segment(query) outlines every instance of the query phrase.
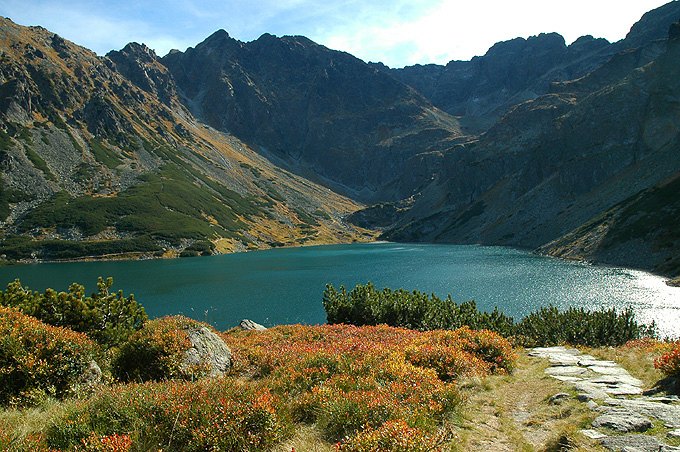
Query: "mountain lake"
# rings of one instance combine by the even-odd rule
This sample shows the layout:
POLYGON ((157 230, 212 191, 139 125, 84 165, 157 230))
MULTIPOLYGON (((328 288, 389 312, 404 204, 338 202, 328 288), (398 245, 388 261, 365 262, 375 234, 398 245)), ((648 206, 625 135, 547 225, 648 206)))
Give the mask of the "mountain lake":
POLYGON ((321 296, 327 283, 350 288, 359 283, 371 282, 378 287, 415 289, 444 297, 449 293, 456 302, 474 299, 481 310, 491 310, 496 306, 505 313, 519 318, 542 306, 598 308, 634 308, 638 319, 645 322, 655 321, 662 336, 680 336, 680 289, 667 286, 663 278, 643 271, 567 261, 541 256, 513 248, 464 245, 379 243, 285 248, 206 257, 157 260, 25 264, 0 267, 0 283, 3 288, 16 277, 32 289, 42 291, 49 286, 63 292, 72 281, 84 284, 88 293, 95 291, 97 276, 114 277, 114 289, 123 289, 126 294, 133 293, 146 309, 150 317, 181 314, 207 322, 222 330, 235 326, 245 317, 268 326, 293 323, 317 324, 326 322, 321 296))

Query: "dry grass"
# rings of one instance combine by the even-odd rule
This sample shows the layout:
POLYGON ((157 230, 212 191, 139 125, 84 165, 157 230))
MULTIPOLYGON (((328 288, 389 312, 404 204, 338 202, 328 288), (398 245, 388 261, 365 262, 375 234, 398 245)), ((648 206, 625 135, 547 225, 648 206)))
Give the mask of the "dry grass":
POLYGON ((585 451, 599 450, 597 444, 578 433, 579 429, 585 427, 594 417, 593 413, 583 404, 571 398, 558 405, 549 404, 550 397, 561 392, 575 394, 569 385, 558 381, 545 375, 544 371, 548 364, 546 360, 530 358, 523 352, 518 362, 516 371, 511 375, 489 377, 483 380, 469 381, 464 386, 468 401, 464 409, 463 420, 458 424, 457 432, 460 438, 456 449, 463 451, 550 451, 566 450, 585 451))
POLYGON ((332 444, 326 441, 318 430, 312 426, 304 425, 297 426, 294 436, 290 439, 272 449, 272 452, 289 452, 293 451, 298 452, 331 452, 335 450, 332 444))
POLYGON ((46 428, 51 425, 52 421, 59 417, 75 403, 74 401, 63 401, 49 400, 38 407, 23 409, 10 409, 0 410, 0 431, 9 433, 11 437, 20 442, 25 438, 44 433, 46 428))
POLYGON ((630 374, 644 383, 644 389, 650 389, 655 387, 659 381, 664 378, 664 374, 654 368, 653 360, 662 353, 663 343, 659 343, 659 346, 641 347, 612 347, 590 348, 581 348, 582 351, 598 358, 614 361, 630 372, 630 374))

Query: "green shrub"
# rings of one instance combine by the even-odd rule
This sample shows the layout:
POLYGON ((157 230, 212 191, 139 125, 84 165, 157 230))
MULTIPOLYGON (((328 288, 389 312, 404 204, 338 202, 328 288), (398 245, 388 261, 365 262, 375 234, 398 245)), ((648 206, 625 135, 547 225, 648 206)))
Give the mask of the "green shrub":
POLYGON ((23 286, 18 279, 8 284, 7 288, 4 292, 0 291, 0 305, 13 307, 48 324, 55 326, 67 327, 75 331, 85 333, 101 344, 109 347, 120 344, 133 332, 140 328, 147 319, 144 308, 136 302, 132 294, 126 298, 121 290, 116 293, 109 292, 113 282, 112 278, 104 279, 100 277, 97 283, 98 291, 90 296, 85 296, 85 287, 74 282, 66 292, 58 292, 53 289, 48 289, 43 293, 35 292, 23 286))
POLYGON ((80 445, 89 438, 108 437, 115 435, 128 435, 136 450, 201 451, 213 450, 228 451, 269 450, 287 431, 287 426, 276 413, 272 396, 267 390, 230 379, 214 379, 195 382, 176 381, 159 383, 134 384, 104 389, 95 396, 78 405, 62 418, 57 420, 47 433, 47 442, 51 448, 66 449, 80 445))
POLYGON ((619 346, 628 341, 655 334, 655 325, 638 324, 631 309, 618 311, 614 309, 590 311, 580 308, 570 308, 562 312, 554 307, 546 307, 532 313, 519 322, 501 312, 496 307, 491 313, 479 311, 473 300, 457 304, 449 296, 443 300, 435 295, 429 295, 416 291, 410 292, 400 289, 395 291, 385 288, 380 292, 369 282, 367 285, 358 285, 349 292, 343 287, 338 290, 328 284, 323 294, 323 304, 326 311, 328 323, 345 323, 357 325, 370 325, 383 324, 420 330, 455 329, 466 326, 476 330, 491 330, 505 337, 514 337, 517 344, 529 346, 544 346, 568 343, 575 345, 602 346, 619 346))
POLYGON ((526 345, 550 346, 565 343, 595 347, 602 346, 620 346, 631 340, 647 336, 654 336, 654 325, 649 326, 636 323, 634 312, 630 308, 619 312, 615 309, 605 309, 594 311, 589 311, 582 308, 569 308, 563 311, 551 306, 541 308, 525 317, 515 328, 515 335, 525 338, 526 345))
POLYGON ((209 370, 206 366, 192 366, 186 367, 182 364, 186 351, 192 346, 186 331, 190 328, 209 326, 203 323, 181 316, 170 316, 149 321, 143 328, 132 335, 127 342, 122 345, 112 364, 114 375, 122 381, 159 381, 178 378, 183 379, 191 379, 206 375, 209 370))
POLYGON ((80 377, 88 367, 97 354, 97 345, 85 335, 63 328, 50 326, 13 308, 0 307, 0 404, 5 405, 9 404, 20 405, 38 402, 46 396, 63 397, 71 394, 76 388, 80 377))

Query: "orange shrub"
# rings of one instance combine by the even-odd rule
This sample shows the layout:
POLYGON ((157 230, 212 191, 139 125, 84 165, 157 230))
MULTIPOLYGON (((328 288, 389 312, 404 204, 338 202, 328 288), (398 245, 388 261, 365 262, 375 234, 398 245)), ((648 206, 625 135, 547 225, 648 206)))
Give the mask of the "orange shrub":
POLYGON ((12 308, 0 307, 0 404, 24 404, 38 401, 46 396, 64 397, 73 393, 77 388, 78 380, 97 354, 97 345, 84 334, 75 332, 65 328, 47 325, 34 318, 21 313, 12 308))
POLYGON ((102 436, 98 435, 93 432, 89 437, 82 439, 81 446, 75 448, 76 451, 89 452, 129 452, 132 446, 132 439, 127 434, 115 434, 107 436, 102 436))
POLYGON ((124 450, 125 445, 134 443, 140 451, 160 446, 163 450, 184 451, 204 451, 209 450, 232 451, 261 450, 268 449, 281 438, 285 430, 275 408, 274 399, 267 389, 225 378, 193 382, 173 381, 128 385, 110 388, 81 403, 63 418, 55 422, 49 431, 47 441, 52 448, 67 449, 75 446, 88 447, 84 450, 124 450))
POLYGON ((454 409, 461 401, 453 380, 460 376, 479 375, 510 370, 515 358, 509 342, 493 332, 468 330, 421 332, 381 325, 360 327, 345 325, 304 326, 295 325, 275 327, 266 331, 250 332, 234 330, 222 335, 233 352, 236 372, 262 378, 282 400, 294 420, 316 422, 329 439, 336 440, 353 436, 365 429, 378 429, 387 422, 399 420, 431 432, 446 413, 454 409))
POLYGON ((655 367, 667 375, 672 376, 680 376, 680 342, 676 342, 670 350, 655 359, 654 363, 655 367))

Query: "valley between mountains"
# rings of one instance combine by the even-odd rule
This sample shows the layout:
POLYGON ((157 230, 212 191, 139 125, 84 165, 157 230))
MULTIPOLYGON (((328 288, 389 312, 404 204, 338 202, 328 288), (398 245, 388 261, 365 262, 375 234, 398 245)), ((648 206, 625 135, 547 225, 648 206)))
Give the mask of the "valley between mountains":
POLYGON ((554 256, 642 268, 671 277, 680 273, 680 3, 673 1, 644 15, 618 43, 586 35, 569 45, 555 32, 497 43, 485 55, 444 65, 421 65, 396 69, 326 48, 302 36, 277 37, 267 34, 252 42, 240 42, 221 29, 196 46, 160 57, 143 44, 131 43, 102 57, 41 27, 17 25, 8 18, 0 18, 0 253, 6 261, 201 255, 272 247, 374 240, 496 244, 533 249, 554 256))

